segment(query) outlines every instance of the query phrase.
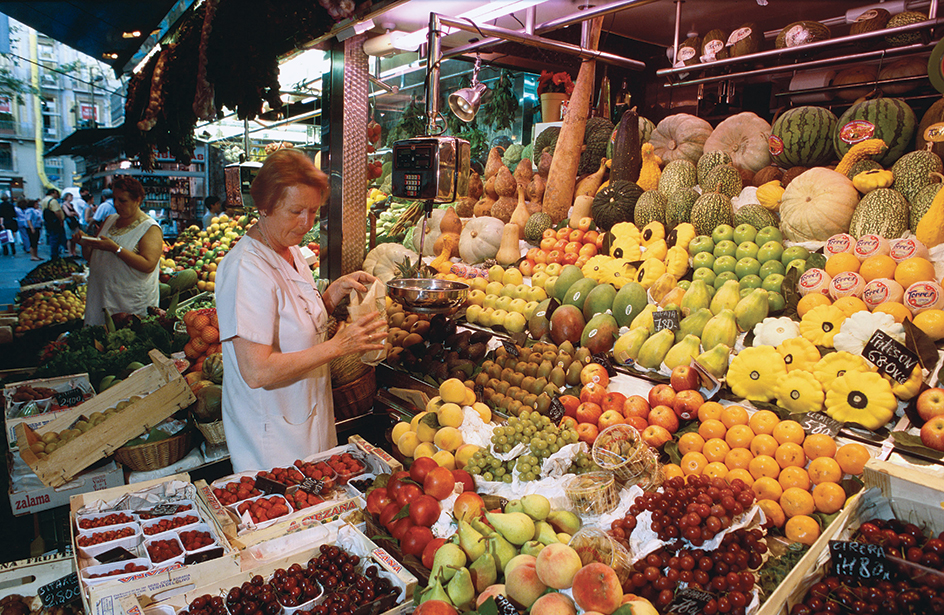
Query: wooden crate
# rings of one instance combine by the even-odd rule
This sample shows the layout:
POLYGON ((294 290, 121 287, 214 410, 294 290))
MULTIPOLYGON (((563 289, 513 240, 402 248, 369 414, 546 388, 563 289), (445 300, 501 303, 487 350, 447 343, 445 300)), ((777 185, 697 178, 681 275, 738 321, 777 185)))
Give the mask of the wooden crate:
POLYGON ((913 523, 936 534, 944 530, 944 479, 921 471, 913 467, 905 467, 873 458, 867 462, 862 478, 867 490, 874 488, 880 491, 864 491, 851 498, 840 514, 813 545, 762 606, 756 615, 788 615, 793 606, 802 600, 810 586, 823 576, 824 567, 830 561, 829 540, 848 540, 863 522, 889 511, 904 522, 913 523))
POLYGON ((57 487, 66 483, 82 470, 98 460, 109 455, 130 440, 147 431, 180 409, 188 407, 195 401, 195 396, 173 362, 157 350, 149 352, 153 363, 135 372, 129 377, 35 431, 24 424, 15 426, 20 456, 47 486, 57 487), (45 433, 67 429, 81 416, 104 411, 134 396, 141 397, 123 410, 68 442, 43 459, 39 459, 29 447, 45 433))

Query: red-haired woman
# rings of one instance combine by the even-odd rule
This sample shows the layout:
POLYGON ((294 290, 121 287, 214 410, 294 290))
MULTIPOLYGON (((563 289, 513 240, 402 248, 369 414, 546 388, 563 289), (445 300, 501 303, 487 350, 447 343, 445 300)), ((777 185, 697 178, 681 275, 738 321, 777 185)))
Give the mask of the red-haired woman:
POLYGON ((384 348, 383 318, 376 312, 340 329, 329 341, 325 337, 327 321, 335 306, 354 289, 362 291, 375 279, 364 272, 352 273, 333 282, 322 295, 315 288, 312 272, 303 259, 298 246, 317 219, 319 209, 328 196, 328 178, 301 153, 287 148, 269 155, 250 189, 261 218, 220 262, 216 280, 216 301, 224 365, 223 418, 233 469, 238 472, 290 465, 294 460, 337 446, 329 364, 335 357, 384 348))
POLYGON ((143 187, 135 178, 123 176, 116 178, 112 186, 116 213, 106 218, 96 238, 77 230, 72 239, 83 247, 83 257, 90 262, 86 302, 85 325, 104 325, 104 308, 111 313, 124 312, 145 315, 149 306, 157 306, 159 302, 158 264, 162 253, 162 234, 158 222, 140 210, 144 197, 143 187))

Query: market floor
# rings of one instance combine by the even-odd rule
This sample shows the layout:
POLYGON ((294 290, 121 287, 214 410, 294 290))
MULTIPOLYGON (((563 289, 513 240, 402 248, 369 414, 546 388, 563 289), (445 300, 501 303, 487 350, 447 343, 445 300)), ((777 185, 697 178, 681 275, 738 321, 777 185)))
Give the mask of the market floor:
MULTIPOLYGON (((17 244, 16 255, 0 255, 0 306, 13 304, 20 287, 19 281, 42 261, 32 261, 28 250, 25 250, 17 244)), ((48 260, 50 252, 45 237, 41 237, 38 254, 43 261, 48 260)))

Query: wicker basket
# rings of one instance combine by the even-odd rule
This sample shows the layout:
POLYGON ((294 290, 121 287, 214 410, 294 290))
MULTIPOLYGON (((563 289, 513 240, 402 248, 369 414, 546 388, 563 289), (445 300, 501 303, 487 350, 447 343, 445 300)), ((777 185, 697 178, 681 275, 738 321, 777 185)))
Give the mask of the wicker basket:
POLYGON ((364 365, 368 369, 356 379, 345 384, 333 387, 333 396, 335 420, 343 420, 366 414, 371 411, 376 393, 376 385, 375 368, 364 365))
POLYGON ((124 446, 116 450, 114 454, 115 459, 132 470, 140 472, 156 470, 170 465, 183 458, 191 450, 191 427, 186 427, 179 433, 169 438, 152 443, 147 443, 131 446, 124 446))
POLYGON ((209 445, 219 445, 226 442, 226 438, 224 428, 223 420, 218 420, 208 423, 195 423, 196 426, 204 436, 209 445))

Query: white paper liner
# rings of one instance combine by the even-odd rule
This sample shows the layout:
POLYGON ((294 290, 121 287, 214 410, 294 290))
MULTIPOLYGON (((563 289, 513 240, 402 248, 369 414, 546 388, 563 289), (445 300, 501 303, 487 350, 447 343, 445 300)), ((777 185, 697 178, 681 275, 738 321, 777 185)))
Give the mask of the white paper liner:
POLYGON ((173 480, 162 483, 143 489, 123 494, 111 501, 95 500, 78 510, 76 514, 82 514, 116 510, 140 510, 150 508, 161 503, 173 503, 178 500, 188 500, 192 501, 196 499, 196 489, 191 483, 173 480))
POLYGON ((470 406, 463 406, 463 420, 462 425, 458 428, 463 438, 463 442, 467 444, 473 444, 486 449, 490 447, 492 434, 495 425, 484 422, 478 412, 470 406))

